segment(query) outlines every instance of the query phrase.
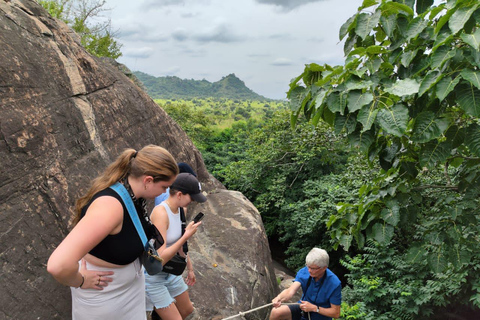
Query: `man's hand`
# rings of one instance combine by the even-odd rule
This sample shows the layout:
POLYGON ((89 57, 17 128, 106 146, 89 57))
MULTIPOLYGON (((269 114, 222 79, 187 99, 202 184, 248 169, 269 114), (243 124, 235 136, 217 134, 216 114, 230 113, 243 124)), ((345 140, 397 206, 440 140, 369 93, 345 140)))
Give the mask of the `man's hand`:
POLYGON ((317 308, 317 306, 307 301, 301 301, 300 308, 302 311, 309 312, 316 312, 317 308))
POLYGON ((277 308, 281 306, 282 302, 283 301, 279 298, 277 297, 272 300, 273 306, 273 307, 277 308))

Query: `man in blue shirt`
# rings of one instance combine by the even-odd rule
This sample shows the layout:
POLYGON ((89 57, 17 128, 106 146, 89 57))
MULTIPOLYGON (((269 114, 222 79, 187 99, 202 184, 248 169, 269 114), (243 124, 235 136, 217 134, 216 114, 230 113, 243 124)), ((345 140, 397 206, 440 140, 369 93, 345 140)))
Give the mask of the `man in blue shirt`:
POLYGON ((306 266, 299 270, 293 283, 289 288, 284 290, 276 297, 272 300, 273 306, 269 320, 301 320, 305 319, 318 320, 329 320, 340 317, 341 299, 341 283, 337 276, 327 268, 329 263, 329 258, 328 254, 325 250, 317 248, 313 248, 308 254, 306 258, 306 266), (289 305, 282 305, 282 303, 290 300, 301 287, 303 294, 299 304, 289 305))

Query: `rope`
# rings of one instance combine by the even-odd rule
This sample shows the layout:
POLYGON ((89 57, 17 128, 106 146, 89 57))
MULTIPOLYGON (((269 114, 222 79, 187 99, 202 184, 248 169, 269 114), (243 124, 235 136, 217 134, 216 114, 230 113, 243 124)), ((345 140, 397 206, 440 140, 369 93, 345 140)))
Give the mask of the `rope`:
MULTIPOLYGON (((273 305, 273 303, 270 303, 253 309, 248 310, 244 312, 240 312, 236 315, 221 319, 224 320, 226 320, 233 319, 240 316, 243 318, 244 318, 243 316, 248 313, 254 312, 269 306, 273 305)), ((297 305, 300 303, 282 303, 282 305, 297 305)), ((308 314, 309 318, 310 320, 310 314, 308 314)))

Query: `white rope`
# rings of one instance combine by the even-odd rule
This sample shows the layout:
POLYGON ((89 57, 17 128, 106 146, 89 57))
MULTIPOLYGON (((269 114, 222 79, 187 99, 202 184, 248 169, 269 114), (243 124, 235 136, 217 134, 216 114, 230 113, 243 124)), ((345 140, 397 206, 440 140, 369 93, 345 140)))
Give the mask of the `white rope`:
MULTIPOLYGON (((239 312, 239 314, 225 318, 221 319, 224 320, 226 320, 233 319, 240 316, 243 318, 244 314, 250 313, 256 311, 257 311, 266 307, 273 305, 273 303, 270 303, 265 305, 243 312, 239 312)), ((282 303, 282 305, 297 305, 301 303, 299 303, 282 303)), ((310 320, 310 316, 309 314, 309 318, 310 320)))

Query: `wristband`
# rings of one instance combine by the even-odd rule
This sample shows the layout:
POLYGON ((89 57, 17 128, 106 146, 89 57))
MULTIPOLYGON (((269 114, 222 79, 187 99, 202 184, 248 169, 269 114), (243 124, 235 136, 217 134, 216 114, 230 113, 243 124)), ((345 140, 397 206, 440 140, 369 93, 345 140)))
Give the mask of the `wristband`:
POLYGON ((316 311, 318 314, 319 312, 319 306, 317 306, 316 311))

